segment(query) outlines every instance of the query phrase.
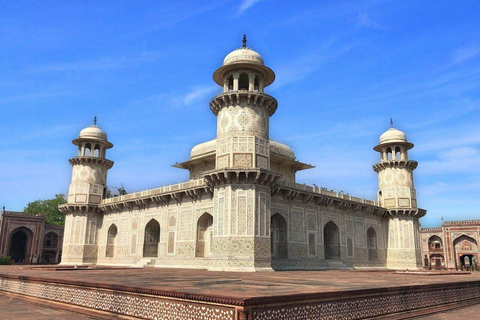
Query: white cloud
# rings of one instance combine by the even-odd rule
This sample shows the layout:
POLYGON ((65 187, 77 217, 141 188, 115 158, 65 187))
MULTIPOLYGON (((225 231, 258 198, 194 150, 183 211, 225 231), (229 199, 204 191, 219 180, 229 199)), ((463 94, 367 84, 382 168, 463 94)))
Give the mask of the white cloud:
POLYGON ((276 70, 276 80, 272 87, 272 91, 291 83, 301 80, 311 73, 321 68, 326 63, 348 53, 351 49, 357 45, 356 43, 347 45, 334 47, 334 38, 328 40, 320 47, 316 50, 292 60, 291 62, 285 64, 276 70))
POLYGON ((360 13, 358 14, 359 20, 361 25, 366 27, 369 28, 385 30, 387 30, 387 28, 386 28, 370 18, 366 13, 360 13))
POLYGON ((197 87, 193 89, 189 92, 183 96, 183 103, 186 105, 190 105, 193 103, 205 98, 206 97, 210 95, 215 91, 219 88, 218 87, 213 85, 211 86, 205 86, 197 87))
POLYGON ((30 68, 27 72, 55 72, 78 71, 91 71, 107 69, 113 69, 127 67, 131 66, 134 62, 152 62, 163 59, 166 55, 165 51, 157 50, 150 51, 146 51, 136 52, 130 55, 114 57, 108 56, 92 60, 61 62, 55 62, 41 66, 37 68, 30 68))
POLYGON ((0 102, 5 103, 12 102, 16 102, 26 100, 30 100, 45 99, 57 97, 66 95, 70 94, 70 92, 64 91, 59 91, 44 90, 37 92, 20 94, 18 95, 8 96, 0 98, 0 102))
POLYGON ((437 159, 432 161, 422 161, 422 173, 427 174, 452 174, 456 173, 475 174, 480 173, 480 168, 478 165, 480 162, 480 153, 478 149, 473 147, 464 147, 460 148, 445 150, 437 155, 437 159))
POLYGON ((415 151, 417 153, 423 153, 435 151, 440 151, 445 152, 445 150, 452 152, 455 148, 464 147, 472 147, 480 144, 480 128, 475 125, 469 126, 462 125, 459 127, 452 127, 447 130, 443 128, 440 130, 435 130, 422 134, 422 140, 418 141, 415 151))
POLYGON ((458 64, 480 54, 480 44, 476 44, 468 47, 459 48, 452 54, 452 58, 453 64, 458 64))
MULTIPOLYGON (((79 124, 77 123, 67 125, 63 124, 47 127, 41 127, 38 129, 34 130, 27 134, 18 136, 0 141, 0 146, 10 145, 14 145, 18 144, 22 142, 44 138, 49 137, 63 137, 66 132, 71 132, 79 128, 79 124)), ((6 150, 2 150, 3 153, 6 150)))
POLYGON ((237 15, 242 13, 251 7, 255 4, 264 0, 243 0, 240 6, 239 7, 237 15))

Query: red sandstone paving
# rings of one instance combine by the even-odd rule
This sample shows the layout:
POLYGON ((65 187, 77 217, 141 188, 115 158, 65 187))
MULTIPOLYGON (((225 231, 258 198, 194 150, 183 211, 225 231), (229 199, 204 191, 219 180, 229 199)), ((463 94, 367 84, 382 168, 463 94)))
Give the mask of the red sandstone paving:
POLYGON ((24 319, 35 320, 84 320, 99 319, 72 312, 54 309, 49 308, 18 299, 16 299, 0 294, 0 319, 11 319, 20 320, 24 319))
POLYGON ((468 307, 465 307, 460 309, 456 309, 445 312, 439 313, 424 317, 419 317, 418 320, 474 320, 479 319, 480 315, 480 304, 479 304, 468 307))
POLYGON ((375 288, 406 286, 480 280, 480 271, 471 274, 439 275, 396 274, 389 272, 341 271, 337 270, 319 271, 285 271, 250 273, 228 272, 215 272, 197 269, 172 269, 168 268, 122 269, 117 268, 98 270, 67 270, 57 271, 28 266, 0 266, 0 274, 20 276, 38 277, 50 279, 64 280, 87 283, 93 287, 97 284, 118 285, 146 289, 240 299, 259 297, 310 293, 322 293, 375 288))

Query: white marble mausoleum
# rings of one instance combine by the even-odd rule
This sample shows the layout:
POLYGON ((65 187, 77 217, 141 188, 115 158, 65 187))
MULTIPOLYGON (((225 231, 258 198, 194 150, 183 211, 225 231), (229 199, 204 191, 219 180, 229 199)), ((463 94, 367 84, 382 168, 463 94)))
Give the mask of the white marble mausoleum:
POLYGON ((189 159, 175 165, 190 172, 190 180, 176 184, 106 199, 107 173, 114 163, 106 157, 106 151, 113 147, 106 135, 96 124, 83 129, 73 143, 78 149, 78 155, 70 159, 72 174, 67 203, 60 208, 66 215, 62 264, 204 268, 210 270, 249 271, 265 271, 290 269, 367 268, 415 269, 423 267, 419 236, 419 220, 427 211, 418 208, 413 176, 417 162, 409 159, 408 152, 413 146, 402 131, 392 128, 383 133, 374 149, 379 155, 379 161, 372 168, 378 175, 379 185, 376 202, 297 183, 295 172, 312 168, 309 164, 298 161, 290 147, 271 139, 269 135, 269 119, 277 110, 277 100, 264 92, 276 76, 259 54, 246 46, 228 53, 221 67, 214 72, 213 79, 223 90, 210 101, 210 109, 217 118, 217 138, 194 146, 189 159))

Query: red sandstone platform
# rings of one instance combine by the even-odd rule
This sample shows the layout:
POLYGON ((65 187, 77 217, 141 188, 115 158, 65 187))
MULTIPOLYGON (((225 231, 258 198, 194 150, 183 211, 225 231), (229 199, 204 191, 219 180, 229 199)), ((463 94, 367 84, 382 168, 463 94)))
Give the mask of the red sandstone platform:
POLYGON ((112 268, 71 270, 50 268, 5 266, 0 268, 0 290, 12 293, 92 310, 102 310, 110 313, 147 319, 230 319, 234 320, 299 319, 362 319, 374 317, 397 319, 428 314, 456 307, 477 304, 480 299, 480 273, 449 274, 445 273, 407 273, 348 271, 289 271, 262 273, 209 272, 204 270, 147 268, 143 269, 112 268))

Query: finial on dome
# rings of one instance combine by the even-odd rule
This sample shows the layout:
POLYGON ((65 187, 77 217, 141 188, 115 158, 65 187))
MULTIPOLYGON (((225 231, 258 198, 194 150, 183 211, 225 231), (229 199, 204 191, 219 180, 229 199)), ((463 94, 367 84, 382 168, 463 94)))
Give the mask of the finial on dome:
POLYGON ((390 118, 390 125, 392 129, 393 127, 393 120, 394 119, 390 118))
POLYGON ((247 41, 246 34, 244 34, 243 37, 242 41, 243 45, 243 46, 241 47, 246 48, 246 43, 247 41))
POLYGON ((97 118, 95 115, 94 120, 94 125, 98 124, 97 123, 97 118))

